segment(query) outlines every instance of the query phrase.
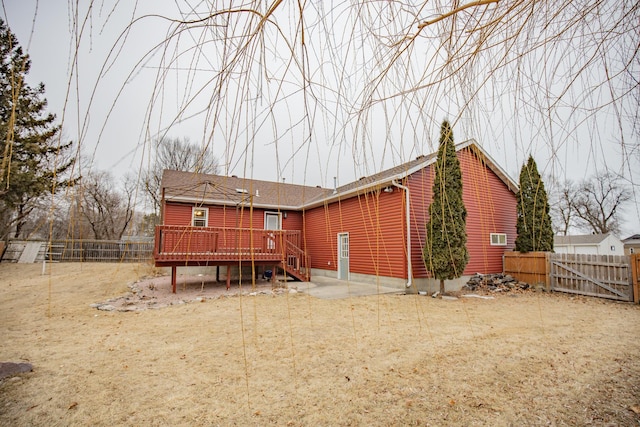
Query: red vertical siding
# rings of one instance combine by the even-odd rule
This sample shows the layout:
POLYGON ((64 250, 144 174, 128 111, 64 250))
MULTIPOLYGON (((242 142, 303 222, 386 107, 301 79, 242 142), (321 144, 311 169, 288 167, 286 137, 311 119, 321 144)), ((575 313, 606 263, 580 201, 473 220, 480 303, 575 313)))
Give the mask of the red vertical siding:
MULTIPOLYGON (((208 226, 212 227, 235 228, 247 228, 264 229, 264 224, 265 212, 279 212, 276 210, 267 210, 260 208, 241 207, 215 206, 210 206, 204 205, 208 210, 208 226)), ((192 217, 192 209, 194 205, 168 202, 165 207, 164 225, 174 225, 187 226, 191 225, 192 217)), ((302 212, 288 211, 286 213, 287 218, 284 218, 284 212, 281 212, 282 216, 282 230, 302 230, 303 215, 302 212)))
POLYGON ((303 216, 302 212, 292 211, 286 211, 286 218, 284 218, 284 212, 282 219, 282 230, 303 230, 303 216))
POLYGON ((410 190, 410 218, 412 269, 414 278, 422 278, 429 277, 424 265, 422 254, 425 243, 425 226, 428 220, 428 208, 431 203, 432 199, 433 167, 428 167, 418 171, 407 178, 407 185, 410 190))
POLYGON ((406 277, 406 262, 403 231, 403 196, 401 191, 395 188, 393 193, 386 193, 379 190, 356 196, 305 212, 305 235, 307 251, 310 256, 313 268, 337 270, 337 233, 349 233, 350 254, 349 271, 355 273, 397 277, 406 277))
POLYGON ((337 270, 337 260, 335 248, 337 244, 336 229, 340 229, 339 224, 335 229, 332 222, 340 220, 339 209, 339 203, 321 206, 304 212, 304 224, 303 233, 305 245, 305 249, 310 259, 312 268, 326 269, 331 270, 337 270))
POLYGON ((467 220, 468 246, 471 258, 464 274, 502 272, 502 256, 505 250, 513 250, 516 234, 516 196, 469 148, 458 152, 463 172, 463 182, 464 200, 468 213, 467 220), (490 246, 490 233, 505 233, 507 237, 507 246, 490 246))
POLYGON ((227 221, 224 227, 239 228, 251 228, 264 229, 264 210, 254 208, 252 209, 248 206, 245 207, 235 208, 226 207, 226 213, 227 221))
POLYGON ((171 225, 190 226, 192 219, 192 205, 179 204, 167 203, 165 207, 164 214, 164 225, 171 225))
MULTIPOLYGON (((337 234, 348 232, 350 237, 350 272, 407 279, 406 269, 407 261, 405 238, 405 199, 403 191, 394 187, 391 194, 378 189, 329 204, 301 212, 287 211, 287 218, 282 217, 282 229, 287 230, 303 230, 303 244, 310 258, 312 268, 337 270, 337 234)), ((463 182, 463 197, 467 212, 467 231, 470 260, 464 274, 501 272, 502 268, 502 253, 513 248, 516 235, 516 197, 508 188, 483 162, 481 156, 474 153, 470 147, 457 152, 461 163, 463 182), (508 246, 490 246, 490 233, 506 233, 508 246)), ((428 208, 432 199, 433 167, 426 167, 408 177, 405 184, 410 188, 411 204, 411 249, 413 276, 417 278, 429 277, 422 259, 426 223, 428 219, 428 208)), ((257 209, 215 206, 209 206, 209 227, 264 229, 265 209, 257 209)), ((164 210, 164 225, 191 225, 192 204, 167 203, 164 210)))
POLYGON ((208 225, 212 227, 235 227, 236 222, 235 217, 235 209, 233 208, 230 210, 229 208, 220 206, 221 207, 209 207, 208 225))
MULTIPOLYGON (((223 206, 217 206, 197 205, 200 207, 208 208, 208 226, 213 227, 240 228, 252 228, 263 229, 264 225, 264 210, 261 209, 239 208, 223 206)), ((193 205, 189 204, 173 203, 168 202, 165 207, 164 225, 174 225, 187 226, 191 225, 193 205)))
MULTIPOLYGON (((464 274, 469 275, 477 272, 486 273, 502 272, 502 253, 513 248, 516 235, 516 197, 500 179, 485 165, 481 159, 468 149, 464 149, 457 152, 461 165, 463 181, 463 198, 467 211, 467 246, 471 257, 464 274), (490 246, 490 233, 507 233, 507 246, 490 246)), ((425 226, 428 220, 428 208, 432 198, 433 168, 429 167, 412 175, 409 179, 411 199, 412 260, 414 276, 420 278, 429 277, 422 259, 422 250, 424 246, 425 226)))

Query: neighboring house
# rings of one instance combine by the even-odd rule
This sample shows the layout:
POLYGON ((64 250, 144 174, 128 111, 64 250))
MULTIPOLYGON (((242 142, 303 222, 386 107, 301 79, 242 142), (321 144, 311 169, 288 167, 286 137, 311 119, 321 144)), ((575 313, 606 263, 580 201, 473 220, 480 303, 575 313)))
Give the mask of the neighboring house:
POLYGON ((556 253, 579 254, 612 255, 624 255, 624 246, 621 240, 609 233, 604 234, 579 235, 567 236, 554 236, 554 250, 556 253))
MULTIPOLYGON (((157 227, 155 257, 157 266, 171 266, 174 285, 176 267, 195 265, 255 266, 259 269, 278 267, 286 270, 288 274, 303 281, 318 275, 402 287, 413 287, 418 290, 438 288, 425 269, 422 252, 432 190, 434 153, 343 186, 331 189, 222 176, 172 171, 164 171, 162 183, 162 225, 157 227)), ((463 176, 463 198, 467 211, 468 249, 471 257, 463 275, 502 272, 502 253, 513 249, 516 235, 516 183, 471 139, 456 146, 463 176)))
POLYGON ((633 254, 640 254, 640 234, 635 234, 623 240, 622 241, 624 245, 624 251, 626 255, 633 254))

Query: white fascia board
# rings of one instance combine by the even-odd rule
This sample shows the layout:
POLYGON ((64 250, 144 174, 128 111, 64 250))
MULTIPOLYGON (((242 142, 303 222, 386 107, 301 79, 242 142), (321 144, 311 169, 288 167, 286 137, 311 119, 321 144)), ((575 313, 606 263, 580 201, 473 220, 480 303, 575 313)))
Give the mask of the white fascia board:
MULTIPOLYGON (((392 181, 403 179, 434 163, 437 159, 437 155, 400 173, 371 183, 356 187, 346 192, 340 192, 336 194, 309 204, 303 206, 307 209, 313 208, 340 200, 346 199, 358 194, 364 194, 368 189, 383 187, 387 185, 391 185, 392 181)), ((487 166, 494 171, 502 181, 506 180, 505 185, 516 194, 518 190, 518 184, 514 182, 506 171, 502 169, 488 153, 476 143, 475 139, 470 139, 456 145, 456 152, 473 145, 477 149, 485 156, 487 166)))
POLYGON ((512 178, 492 157, 489 153, 484 150, 473 138, 464 142, 460 149, 465 148, 472 145, 481 152, 486 159, 488 165, 490 169, 494 170, 494 173, 506 184, 508 188, 516 194, 519 190, 519 184, 515 181, 512 178))
MULTIPOLYGON (((229 206, 234 207, 241 206, 248 207, 252 204, 248 202, 240 203, 235 203, 229 200, 205 199, 199 198, 197 199, 189 197, 177 196, 173 197, 165 197, 165 202, 173 202, 194 204, 212 206, 229 206)), ((287 206, 256 203, 254 202, 252 206, 256 208, 275 210, 299 210, 300 206, 287 206)))
MULTIPOLYGON (((378 188, 391 185, 392 181, 404 178, 415 172, 403 172, 399 174, 367 184, 359 186, 347 191, 335 193, 330 196, 305 205, 302 207, 305 209, 310 209, 337 201, 344 200, 359 194, 363 194, 373 188, 378 188)), ((420 167, 415 170, 421 169, 420 167)))
MULTIPOLYGON (((337 201, 347 199, 356 195, 365 193, 372 188, 378 188, 390 185, 394 181, 403 179, 413 174, 431 164, 435 163, 437 156, 431 158, 395 175, 370 183, 355 187, 348 191, 336 193, 324 198, 298 206, 282 206, 267 204, 253 203, 254 207, 277 210, 295 210, 310 209, 337 201)), ((495 161, 474 139, 469 139, 456 145, 456 152, 468 147, 473 146, 480 151, 485 158, 488 167, 493 170, 504 183, 516 194, 518 190, 518 184, 512 180, 508 173, 503 169, 495 161)), ((198 199, 176 196, 178 197, 167 197, 166 200, 171 201, 191 203, 198 203, 212 205, 220 205, 235 206, 239 205, 228 200, 198 199)))
MULTIPOLYGON (((336 194, 304 206, 307 209, 312 208, 336 201, 346 199, 354 195, 361 194, 372 188, 377 188, 392 184, 392 182, 405 178, 433 163, 434 163, 437 157, 435 157, 418 164, 415 166, 395 175, 370 183, 357 187, 345 192, 339 192, 336 194)), ((466 141, 463 145, 470 141, 466 141)))

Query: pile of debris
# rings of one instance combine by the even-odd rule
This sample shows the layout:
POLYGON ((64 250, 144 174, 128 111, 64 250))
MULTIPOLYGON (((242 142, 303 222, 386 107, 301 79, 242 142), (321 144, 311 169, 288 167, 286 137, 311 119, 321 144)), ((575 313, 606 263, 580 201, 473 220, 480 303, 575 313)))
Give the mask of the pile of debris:
POLYGON ((146 278, 141 281, 128 285, 130 292, 98 303, 90 304, 92 308, 102 311, 134 312, 149 309, 157 309, 190 303, 202 303, 208 300, 231 297, 244 296, 271 295, 275 297, 282 294, 293 294, 298 292, 296 288, 277 282, 258 281, 255 285, 246 284, 242 288, 235 286, 228 290, 221 284, 217 284, 210 278, 206 280, 201 277, 191 276, 181 276, 182 283, 178 283, 177 293, 172 293, 172 287, 170 277, 166 276, 156 277, 146 278))
POLYGON ((492 292, 500 292, 523 291, 530 289, 531 287, 528 283, 520 282, 508 274, 497 273, 499 274, 485 274, 475 273, 463 287, 463 291, 470 291, 477 292, 481 291, 492 292))

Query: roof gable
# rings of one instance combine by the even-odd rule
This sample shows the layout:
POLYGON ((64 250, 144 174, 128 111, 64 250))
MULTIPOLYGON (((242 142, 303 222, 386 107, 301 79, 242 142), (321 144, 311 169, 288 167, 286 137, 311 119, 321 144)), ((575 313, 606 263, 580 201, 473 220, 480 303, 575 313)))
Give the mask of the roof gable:
POLYGON ((308 202, 331 192, 329 189, 276 182, 255 180, 231 176, 213 175, 171 170, 164 170, 161 186, 164 192, 164 199, 170 201, 210 204, 237 205, 243 204, 269 208, 292 209, 299 208, 308 202))
MULTIPOLYGON (((373 189, 377 189, 391 185, 394 181, 398 181, 423 169, 434 163, 437 159, 437 153, 432 153, 428 155, 422 155, 413 160, 373 175, 367 177, 363 177, 356 181, 337 188, 326 198, 312 202, 309 207, 313 207, 325 203, 347 198, 357 194, 361 194, 373 189)), ((456 145, 456 152, 467 149, 479 158, 481 162, 495 174, 507 187, 514 194, 518 192, 518 185, 493 159, 490 155, 483 150, 473 139, 471 139, 456 145)))
MULTIPOLYGON (((426 155, 422 155, 413 160, 333 189, 250 179, 170 170, 164 170, 161 186, 165 200, 195 203, 234 205, 253 203, 254 207, 268 207, 276 209, 296 209, 309 208, 341 199, 389 185, 427 167, 437 160, 437 152, 426 155)), ((469 149, 515 194, 518 190, 518 186, 500 166, 472 139, 456 145, 456 151, 469 149)))
POLYGON ((554 246, 575 245, 588 245, 599 244, 603 242, 611 234, 608 233, 604 234, 575 235, 559 236, 554 236, 554 246))

